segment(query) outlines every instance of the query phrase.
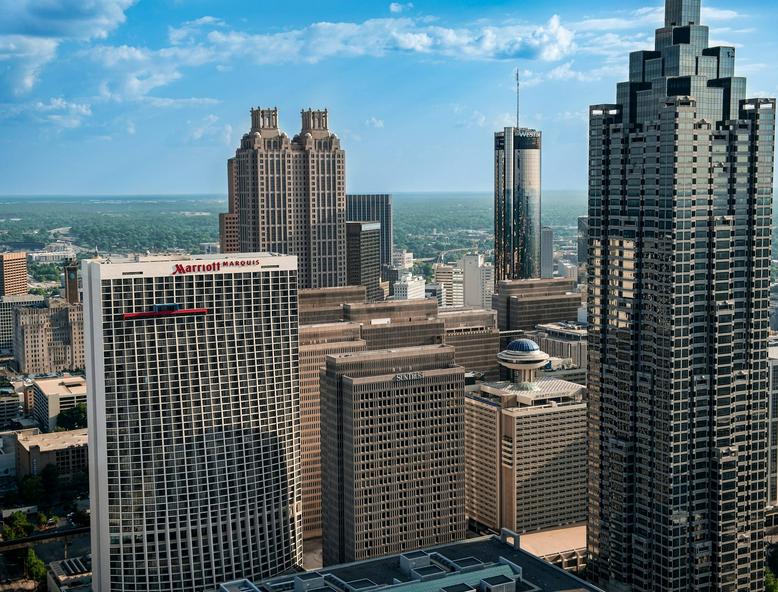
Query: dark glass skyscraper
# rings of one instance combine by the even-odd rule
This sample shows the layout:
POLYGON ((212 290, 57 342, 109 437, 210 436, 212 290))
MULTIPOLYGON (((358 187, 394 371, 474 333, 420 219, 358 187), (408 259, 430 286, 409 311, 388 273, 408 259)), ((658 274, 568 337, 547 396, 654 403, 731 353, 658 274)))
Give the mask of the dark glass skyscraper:
POLYGON ((532 129, 508 127, 495 135, 495 281, 506 280, 540 278, 541 268, 541 132, 532 129))
POLYGON ((630 57, 630 81, 618 84, 617 103, 590 107, 589 246, 589 496, 588 541, 591 575, 604 589, 621 592, 754 591, 763 589, 763 523, 765 507, 768 295, 775 114, 775 99, 745 99, 745 79, 734 76, 734 47, 708 48, 708 28, 700 24, 700 0, 666 0, 665 26, 656 31, 656 50, 633 52, 630 57))

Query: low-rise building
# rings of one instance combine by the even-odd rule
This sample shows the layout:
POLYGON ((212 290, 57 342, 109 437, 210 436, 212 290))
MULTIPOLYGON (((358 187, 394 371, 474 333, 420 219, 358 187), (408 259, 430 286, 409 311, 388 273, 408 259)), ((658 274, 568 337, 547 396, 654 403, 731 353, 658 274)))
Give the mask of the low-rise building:
POLYGON ((17 454, 16 470, 18 480, 28 475, 39 475, 47 465, 53 465, 57 467, 60 478, 67 481, 77 474, 88 470, 88 443, 87 428, 43 434, 35 434, 28 431, 18 434, 16 450, 17 454))
POLYGON ((410 552, 282 576, 261 582, 242 580, 221 584, 219 592, 354 592, 362 590, 373 592, 602 592, 600 589, 553 564, 543 560, 520 547, 521 536, 504 530, 501 534, 465 540, 410 552))
POLYGON ((92 574, 91 555, 84 556, 66 559, 50 563, 47 567, 47 592, 92 592, 92 574))
POLYGON ((53 432, 57 427, 57 418, 61 412, 75 407, 80 404, 87 404, 87 386, 85 377, 67 375, 50 378, 41 378, 33 380, 32 386, 34 399, 32 415, 44 432, 53 432))

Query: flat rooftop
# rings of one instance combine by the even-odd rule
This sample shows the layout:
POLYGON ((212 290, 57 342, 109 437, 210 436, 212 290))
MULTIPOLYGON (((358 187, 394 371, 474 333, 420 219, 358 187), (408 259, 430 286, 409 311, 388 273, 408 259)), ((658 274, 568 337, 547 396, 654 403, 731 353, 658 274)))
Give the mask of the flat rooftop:
POLYGON ((86 378, 79 376, 64 376, 60 377, 37 379, 34 380, 34 385, 46 396, 77 395, 86 395, 87 391, 86 378))
POLYGON ((543 557, 554 554, 586 549, 586 524, 577 524, 570 526, 528 533, 521 535, 520 540, 521 548, 539 557, 543 557))
POLYGON ((302 574, 282 576, 253 584, 245 582, 246 588, 241 588, 243 581, 222 585, 221 592, 255 591, 266 592, 292 592, 303 583, 306 590, 319 590, 323 592, 354 592, 367 589, 391 592, 464 592, 468 590, 482 590, 484 585, 515 582, 515 592, 602 592, 600 589, 513 545, 510 538, 502 539, 498 536, 488 536, 413 552, 325 568, 302 574))
POLYGON ((19 443, 23 448, 29 452, 32 447, 38 447, 41 452, 50 452, 76 446, 83 446, 87 445, 88 439, 88 433, 87 428, 74 430, 48 433, 42 434, 20 433, 17 437, 19 443))

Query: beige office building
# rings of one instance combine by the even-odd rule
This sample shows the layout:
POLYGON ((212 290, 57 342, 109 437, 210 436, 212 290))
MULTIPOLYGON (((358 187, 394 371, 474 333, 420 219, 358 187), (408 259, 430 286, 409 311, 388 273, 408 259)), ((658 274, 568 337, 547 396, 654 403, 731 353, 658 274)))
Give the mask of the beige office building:
POLYGON ((40 428, 45 432, 54 432, 57 427, 57 420, 60 413, 73 408, 80 404, 86 404, 88 392, 86 378, 79 376, 66 375, 59 377, 35 379, 32 383, 32 393, 33 399, 32 416, 37 421, 40 428))
POLYGON ((299 290, 299 319, 300 325, 318 324, 342 321, 344 317, 343 309, 346 303, 366 303, 366 290, 364 286, 345 286, 339 287, 308 289, 299 290))
POLYGON ((562 321, 575 321, 578 317, 578 310, 581 305, 581 294, 577 293, 575 281, 563 278, 557 279, 539 279, 505 280, 497 282, 496 292, 492 299, 493 307, 498 312, 498 325, 501 331, 522 330, 533 330, 537 325, 562 321))
POLYGON ((23 252, 6 252, 0 254, 0 296, 5 296, 26 294, 28 290, 27 255, 23 252))
POLYGON ((443 343, 444 329, 444 322, 437 318, 437 302, 433 299, 421 299, 417 300, 396 300, 367 304, 349 303, 344 306, 344 320, 361 324, 361 337, 365 340, 368 350, 377 350, 439 344, 443 343))
POLYGON ((327 355, 333 355, 356 352, 365 350, 365 341, 360 338, 360 327, 357 323, 340 322, 311 325, 301 325, 299 331, 300 387, 301 455, 301 479, 303 526, 303 538, 307 539, 321 537, 321 461, 320 372, 327 355))
POLYGON ((500 334, 498 329, 496 312, 492 310, 461 308, 440 309, 437 317, 444 322, 444 344, 455 347, 457 363, 468 371, 482 374, 484 379, 493 380, 499 378, 499 366, 497 362, 497 355, 500 349, 500 334))
POLYGON ((14 308, 14 336, 13 349, 15 361, 19 371, 25 374, 40 374, 85 368, 83 308, 81 304, 69 304, 65 299, 49 299, 44 306, 28 306, 14 308))
POLYGON ((20 433, 17 437, 16 454, 17 479, 21 479, 28 475, 39 475, 47 465, 53 465, 57 467, 60 479, 67 481, 79 473, 85 473, 88 469, 88 439, 87 428, 75 430, 58 432, 47 434, 34 434, 29 432, 20 433))
POLYGON ((228 161, 228 196, 229 212, 220 218, 222 252, 255 252, 266 251, 296 255, 298 259, 299 287, 314 288, 346 285, 346 232, 345 153, 337 136, 328 129, 328 110, 302 110, 302 130, 291 138, 278 127, 278 109, 251 109, 251 130, 243 137, 234 157, 228 161))
POLYGON ((537 375, 537 371, 548 363, 549 357, 530 339, 518 339, 499 355, 500 362, 508 371, 512 379, 504 382, 484 383, 468 389, 465 406, 466 510, 471 526, 498 531, 503 528, 519 533, 586 522, 586 417, 585 388, 577 384, 537 375))
POLYGON ((464 494, 464 370, 455 364, 453 347, 439 345, 328 356, 322 371, 322 432, 323 558, 325 566, 348 562, 457 541, 465 537, 464 494))

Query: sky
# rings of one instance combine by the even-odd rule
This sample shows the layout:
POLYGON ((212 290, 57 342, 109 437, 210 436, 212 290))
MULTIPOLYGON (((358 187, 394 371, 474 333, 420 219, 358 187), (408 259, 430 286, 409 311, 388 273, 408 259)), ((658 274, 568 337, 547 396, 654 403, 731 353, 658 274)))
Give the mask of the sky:
MULTIPOLYGON (((628 51, 652 48, 654 29, 662 23, 662 1, 648 0, 415 0, 403 3, 371 0, 0 0, 0 194, 226 194, 226 163, 250 125, 249 109, 254 106, 278 106, 281 126, 290 136, 299 131, 301 108, 329 108, 330 129, 340 137, 347 154, 347 190, 351 192, 490 191, 493 184, 493 132, 515 122, 515 70, 521 74, 521 124, 540 128, 544 133, 543 190, 586 190, 587 105, 615 101, 615 84, 627 77, 628 51)), ((762 0, 703 0, 703 23, 711 26, 711 43, 737 47, 737 75, 748 77, 748 96, 778 96, 777 44, 778 2, 762 0)))

